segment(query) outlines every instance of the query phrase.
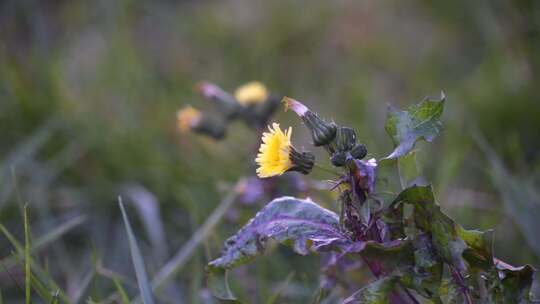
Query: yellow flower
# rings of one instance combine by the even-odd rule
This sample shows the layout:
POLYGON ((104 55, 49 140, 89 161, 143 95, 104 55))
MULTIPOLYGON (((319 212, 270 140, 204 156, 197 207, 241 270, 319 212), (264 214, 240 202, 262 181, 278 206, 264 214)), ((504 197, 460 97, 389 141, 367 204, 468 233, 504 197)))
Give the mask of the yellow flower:
POLYGON ((197 110, 190 106, 188 106, 177 112, 177 122, 180 132, 184 133, 189 131, 199 123, 201 119, 201 113, 197 110))
POLYGON ((269 95, 267 88, 261 83, 257 81, 252 81, 237 88, 235 92, 235 97, 238 102, 243 105, 258 104, 266 101, 269 95))
POLYGON ((290 153, 292 148, 291 139, 292 128, 290 127, 284 133, 280 128, 278 123, 273 123, 272 127, 269 126, 269 132, 263 133, 261 146, 260 146, 256 161, 259 166, 256 171, 258 176, 262 178, 280 175, 293 167, 293 163, 290 158, 290 153))

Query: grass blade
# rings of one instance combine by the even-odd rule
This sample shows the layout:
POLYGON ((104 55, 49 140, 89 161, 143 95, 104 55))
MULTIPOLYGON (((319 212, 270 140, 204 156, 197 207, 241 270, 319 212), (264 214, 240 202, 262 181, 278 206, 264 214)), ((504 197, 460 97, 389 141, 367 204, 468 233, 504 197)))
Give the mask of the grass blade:
MULTIPOLYGON (((38 251, 43 248, 57 240, 65 234, 86 221, 87 217, 83 215, 71 219, 62 224, 36 239, 31 245, 31 253, 38 251)), ((13 257, 7 257, 2 260, 2 262, 7 269, 15 265, 17 263, 13 257)))
POLYGON ((32 277, 31 270, 31 263, 30 265, 31 257, 31 246, 29 226, 28 219, 28 207, 26 204, 23 209, 24 227, 25 240, 24 253, 25 277, 25 294, 26 304, 31 304, 31 275, 32 277))
POLYGON ((119 294, 123 304, 128 304, 130 303, 129 298, 126 293, 120 282, 117 278, 113 278, 113 281, 117 290, 118 294, 119 294))
MULTIPOLYGON (((69 303, 69 299, 50 276, 41 266, 30 258, 29 260, 31 267, 34 271, 36 278, 39 278, 42 282, 47 282, 49 286, 49 290, 58 290, 60 297, 63 302, 69 303)), ((6 236, 6 237, 15 249, 14 255, 21 257, 24 257, 24 249, 22 245, 7 229, 4 225, 0 223, 0 232, 6 236)))
POLYGON ((132 260, 134 266, 138 284, 142 299, 144 304, 153 304, 154 302, 152 293, 152 289, 148 279, 144 265, 144 262, 139 248, 128 218, 123 205, 121 198, 119 198, 119 206, 121 210, 128 238, 132 260))

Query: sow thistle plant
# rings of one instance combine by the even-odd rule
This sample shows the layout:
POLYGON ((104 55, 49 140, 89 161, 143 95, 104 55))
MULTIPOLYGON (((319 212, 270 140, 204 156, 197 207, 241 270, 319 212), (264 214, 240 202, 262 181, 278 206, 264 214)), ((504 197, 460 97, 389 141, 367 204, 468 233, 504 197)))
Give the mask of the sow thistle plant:
MULTIPOLYGON (((431 185, 427 184, 416 166, 415 143, 421 140, 432 142, 442 130, 440 118, 443 112, 445 95, 438 99, 428 98, 406 110, 390 108, 385 128, 395 147, 387 157, 366 159, 368 149, 356 139, 356 132, 351 128, 324 120, 301 102, 287 97, 282 100, 286 109, 295 112, 310 131, 314 146, 323 148, 328 154, 331 164, 342 173, 331 190, 338 191, 337 207, 339 214, 322 207, 308 198, 304 199, 287 196, 275 199, 258 212, 243 228, 225 242, 221 256, 208 264, 208 285, 216 297, 226 300, 237 301, 227 284, 227 270, 249 262, 263 253, 270 239, 289 246, 298 254, 321 253, 331 257, 322 268, 323 272, 332 267, 348 270, 345 261, 358 260, 373 274, 372 282, 358 287, 336 300, 345 303, 524 303, 531 301, 529 293, 535 270, 529 265, 514 267, 493 257, 493 231, 467 230, 443 213, 435 198, 431 185), (394 170, 400 183, 393 183, 391 178, 377 176, 394 170)), ((310 152, 298 151, 291 143, 292 127, 282 131, 278 123, 273 123, 262 136, 262 142, 256 160, 258 177, 266 178, 295 171, 308 175, 314 166, 316 158, 310 152)), ((336 281, 321 281, 321 287, 314 302, 335 301, 336 281), (333 300, 326 297, 333 294, 333 300)), ((208 87, 210 96, 224 94, 208 87)))

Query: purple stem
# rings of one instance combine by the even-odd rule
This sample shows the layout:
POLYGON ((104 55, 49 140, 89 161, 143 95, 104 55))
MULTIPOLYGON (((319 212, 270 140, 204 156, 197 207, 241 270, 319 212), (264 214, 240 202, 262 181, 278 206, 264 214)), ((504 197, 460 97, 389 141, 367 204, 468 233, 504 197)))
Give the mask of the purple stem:
POLYGON ((464 296, 467 304, 471 304, 473 303, 468 289, 465 285, 463 278, 461 274, 458 270, 453 267, 451 267, 451 269, 452 275, 457 284, 459 285, 460 289, 464 296))

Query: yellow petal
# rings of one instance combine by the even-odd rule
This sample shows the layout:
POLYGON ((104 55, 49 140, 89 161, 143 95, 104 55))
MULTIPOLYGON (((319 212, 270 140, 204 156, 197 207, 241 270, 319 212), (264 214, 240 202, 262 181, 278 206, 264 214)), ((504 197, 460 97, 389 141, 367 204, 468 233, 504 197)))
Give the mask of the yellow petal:
POLYGON ((245 105, 256 104, 261 103, 267 100, 269 94, 267 88, 261 83, 257 81, 253 81, 239 87, 235 92, 235 97, 239 103, 245 105))
POLYGON ((277 123, 274 123, 268 127, 269 131, 264 133, 262 137, 262 143, 259 149, 259 152, 255 160, 259 167, 256 170, 258 176, 262 178, 274 176, 283 174, 285 172, 293 166, 292 162, 290 159, 289 155, 291 147, 291 139, 292 129, 290 126, 285 133, 282 131, 277 123))

